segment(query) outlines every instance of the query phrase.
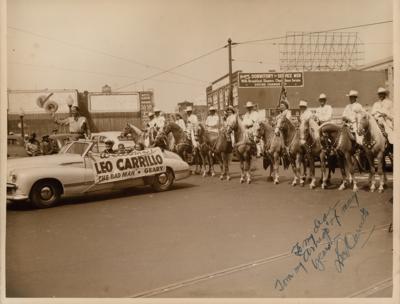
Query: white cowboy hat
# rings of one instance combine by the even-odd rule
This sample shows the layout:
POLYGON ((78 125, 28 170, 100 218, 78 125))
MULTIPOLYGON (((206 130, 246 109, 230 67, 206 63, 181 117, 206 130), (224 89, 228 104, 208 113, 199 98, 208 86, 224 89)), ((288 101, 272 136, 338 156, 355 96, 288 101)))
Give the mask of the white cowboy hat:
POLYGON ((188 106, 185 110, 186 112, 190 111, 194 111, 193 110, 192 106, 188 106))
POLYGON ((351 97, 351 96, 358 97, 358 91, 354 90, 349 90, 351 91, 347 94, 346 95, 346 96, 351 97))
POLYGON ((211 106, 209 109, 209 111, 216 111, 217 110, 215 106, 211 106))
POLYGON ((301 100, 300 99, 299 106, 300 107, 307 107, 308 106, 307 101, 301 100))
POLYGON ((154 107, 153 111, 155 112, 159 112, 162 110, 158 109, 160 108, 154 107))
POLYGON ((150 117, 154 116, 154 113, 153 112, 149 112, 148 115, 150 117))
POLYGON ((387 91, 385 88, 381 87, 379 87, 377 91, 378 94, 385 93, 386 95, 387 91))
POLYGON ((251 101, 247 101, 246 104, 246 108, 253 107, 254 107, 254 105, 251 101))
POLYGON ((319 95, 319 100, 323 99, 327 99, 327 98, 326 94, 322 93, 319 95))

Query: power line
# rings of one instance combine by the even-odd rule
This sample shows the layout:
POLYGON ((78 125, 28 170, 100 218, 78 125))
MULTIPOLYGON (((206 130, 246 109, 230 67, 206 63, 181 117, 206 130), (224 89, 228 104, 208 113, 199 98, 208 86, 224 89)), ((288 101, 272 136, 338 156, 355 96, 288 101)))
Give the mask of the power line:
MULTIPOLYGON (((352 29, 356 28, 365 27, 383 24, 390 23, 394 22, 391 20, 385 20, 387 21, 383 21, 372 23, 364 24, 352 26, 337 28, 330 29, 319 31, 308 32, 303 35, 308 35, 335 31, 352 29)), ((283 39, 283 38, 290 37, 290 35, 285 35, 283 36, 279 36, 267 38, 252 40, 243 41, 235 43, 238 45, 267 41, 283 39)))
MULTIPOLYGON (((72 72, 85 73, 98 75, 103 76, 124 78, 133 79, 139 79, 139 77, 137 76, 122 75, 100 72, 84 70, 67 68, 63 67, 54 66, 38 65, 25 63, 15 62, 9 62, 9 64, 27 66, 35 68, 41 68, 59 70, 72 72)), ((151 79, 154 81, 162 82, 180 84, 185 85, 200 86, 204 86, 200 84, 199 84, 169 80, 161 79, 151 79)))
MULTIPOLYGON (((126 61, 148 68, 156 69, 157 70, 167 72, 165 69, 152 65, 140 62, 132 59, 114 55, 97 49, 90 48, 66 41, 50 37, 40 34, 32 32, 28 30, 10 26, 8 28, 18 32, 20 32, 34 36, 51 41, 54 41, 66 45, 70 47, 77 48, 87 51, 114 58, 119 60, 126 61)), ((183 74, 175 72, 169 72, 170 73, 182 77, 197 81, 199 82, 208 83, 207 81, 190 76, 183 74)))
POLYGON ((119 90, 125 88, 129 86, 134 85, 141 82, 148 80, 176 69, 193 62, 210 55, 216 52, 225 48, 225 46, 221 47, 219 47, 212 50, 194 58, 185 62, 170 68, 166 70, 149 76, 137 81, 130 83, 127 84, 116 89, 119 90))

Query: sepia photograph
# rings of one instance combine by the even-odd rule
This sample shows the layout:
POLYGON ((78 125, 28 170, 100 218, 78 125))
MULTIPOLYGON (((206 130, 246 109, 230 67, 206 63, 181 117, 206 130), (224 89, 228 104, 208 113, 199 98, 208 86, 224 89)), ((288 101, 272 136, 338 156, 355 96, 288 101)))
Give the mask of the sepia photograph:
POLYGON ((390 304, 399 299, 398 188, 394 179, 399 154, 394 145, 400 138, 398 127, 399 90, 398 85, 399 4, 397 0, 168 0, 1 0, 1 116, 1 192, 1 300, 7 303, 80 299, 82 303, 91 299, 171 301, 239 299, 246 301, 328 300, 386 300, 390 304))

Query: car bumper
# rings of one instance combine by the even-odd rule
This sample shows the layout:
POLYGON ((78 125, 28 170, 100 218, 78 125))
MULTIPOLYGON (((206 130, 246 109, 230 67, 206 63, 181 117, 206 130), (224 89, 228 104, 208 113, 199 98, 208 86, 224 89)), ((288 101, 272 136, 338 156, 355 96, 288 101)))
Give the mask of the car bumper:
POLYGON ((7 183, 7 195, 6 197, 7 201, 19 201, 26 200, 30 197, 29 196, 25 194, 20 192, 17 185, 11 183, 7 183))
POLYGON ((179 180, 189 177, 191 173, 189 169, 184 169, 186 170, 182 170, 176 171, 174 172, 175 176, 175 180, 179 180))

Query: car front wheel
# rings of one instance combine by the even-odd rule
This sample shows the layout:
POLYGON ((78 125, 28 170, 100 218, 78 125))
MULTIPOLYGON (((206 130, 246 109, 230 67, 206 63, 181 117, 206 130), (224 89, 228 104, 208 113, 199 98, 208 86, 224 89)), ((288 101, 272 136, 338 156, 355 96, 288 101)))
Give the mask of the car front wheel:
POLYGON ((172 170, 168 168, 167 168, 166 172, 156 175, 152 184, 152 188, 157 192, 166 191, 170 189, 172 185, 174 180, 174 176, 172 170))
POLYGON ((33 187, 31 191, 30 198, 31 202, 35 208, 47 208, 55 206, 59 202, 61 194, 61 190, 59 186, 56 182, 52 181, 38 181, 33 187))

